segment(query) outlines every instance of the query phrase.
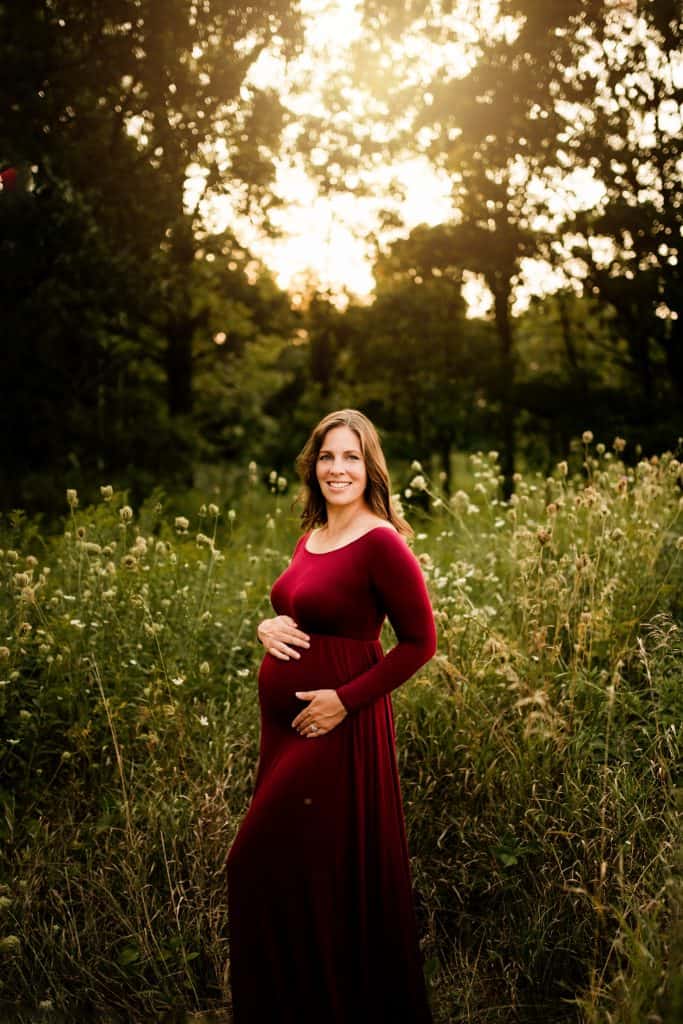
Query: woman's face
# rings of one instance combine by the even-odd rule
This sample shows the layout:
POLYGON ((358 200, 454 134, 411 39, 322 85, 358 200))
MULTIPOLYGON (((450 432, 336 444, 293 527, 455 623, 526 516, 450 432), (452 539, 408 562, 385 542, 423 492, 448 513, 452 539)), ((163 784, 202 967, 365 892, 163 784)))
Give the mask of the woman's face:
POLYGON ((349 506, 355 503, 364 504, 364 493, 367 481, 367 474, 359 439, 355 432, 345 425, 329 429, 324 438, 316 462, 316 476, 324 499, 329 506, 349 506))

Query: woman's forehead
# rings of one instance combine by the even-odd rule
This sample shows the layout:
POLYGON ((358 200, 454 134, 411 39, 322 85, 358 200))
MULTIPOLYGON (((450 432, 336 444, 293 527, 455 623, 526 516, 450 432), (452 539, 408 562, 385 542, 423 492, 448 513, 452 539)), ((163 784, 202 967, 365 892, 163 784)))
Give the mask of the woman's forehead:
POLYGON ((350 428, 344 425, 331 428, 327 431, 322 440, 321 449, 355 450, 360 452, 361 446, 359 436, 350 428))

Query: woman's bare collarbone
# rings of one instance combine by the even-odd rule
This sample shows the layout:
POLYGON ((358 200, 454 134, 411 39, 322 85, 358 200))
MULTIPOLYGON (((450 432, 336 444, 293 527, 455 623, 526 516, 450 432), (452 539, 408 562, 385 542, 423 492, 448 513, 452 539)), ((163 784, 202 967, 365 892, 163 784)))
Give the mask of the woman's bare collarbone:
POLYGON ((349 529, 333 537, 326 536, 327 528, 323 527, 312 530, 306 542, 306 547, 309 552, 317 554, 323 554, 349 544, 353 542, 377 527, 383 527, 396 531, 392 523, 378 517, 369 517, 353 524, 353 530, 349 529))

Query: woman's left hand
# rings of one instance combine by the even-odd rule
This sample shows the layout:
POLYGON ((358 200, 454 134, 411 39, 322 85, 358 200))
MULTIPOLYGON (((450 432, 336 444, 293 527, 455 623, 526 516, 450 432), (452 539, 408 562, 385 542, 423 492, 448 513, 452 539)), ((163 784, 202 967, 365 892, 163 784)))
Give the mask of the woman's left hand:
POLYGON ((334 689, 322 689, 318 690, 296 692, 295 696, 310 703, 293 720, 292 725, 301 735, 310 738, 316 738, 330 731, 344 719, 349 714, 334 689))

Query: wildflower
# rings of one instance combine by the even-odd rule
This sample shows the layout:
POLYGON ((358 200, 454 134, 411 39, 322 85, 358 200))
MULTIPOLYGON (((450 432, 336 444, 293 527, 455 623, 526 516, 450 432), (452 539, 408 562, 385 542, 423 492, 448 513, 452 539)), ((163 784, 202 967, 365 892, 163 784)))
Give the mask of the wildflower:
POLYGON ((22 573, 16 573, 13 578, 15 586, 19 588, 29 585, 31 577, 28 573, 20 572, 22 573))
MULTIPOLYGON (((683 534, 676 539, 676 541, 675 545, 677 550, 679 551, 683 550, 683 534)), ((683 498, 682 497, 681 502, 683 502, 683 498)))
POLYGON ((424 476, 419 474, 413 478, 410 483, 411 488, 417 491, 422 491, 426 490, 427 485, 424 476))
POLYGON ((625 536, 624 531, 617 527, 612 531, 611 536, 611 541, 617 542, 621 540, 625 536))
POLYGON ((613 447, 616 453, 621 453, 625 448, 626 444, 626 440, 618 436, 613 440, 613 447))
POLYGON ((10 656, 10 649, 6 646, 0 646, 0 659, 7 660, 10 656))
POLYGON ((497 460, 499 456, 499 452, 494 450, 492 450, 488 452, 488 456, 489 460, 493 462, 497 461, 497 460))
POLYGON ((201 615, 200 620, 205 623, 211 622, 213 617, 211 612, 207 610, 201 615))
POLYGON ((268 516, 266 520, 266 528, 269 529, 275 529, 275 521, 273 517, 272 516, 268 516))
POLYGON ((203 715, 202 715, 198 717, 199 724, 203 726, 203 727, 207 727, 209 723, 207 716, 203 715))
POLYGON ((410 467, 411 471, 418 473, 421 473, 423 468, 421 464, 418 460, 413 460, 410 467))
POLYGON ((94 542, 86 542, 83 547, 87 554, 93 554, 97 555, 102 553, 102 548, 98 543, 94 542))
POLYGON ((214 517, 218 517, 220 511, 219 507, 215 504, 212 503, 208 505, 208 512, 210 516, 214 517))
POLYGON ((236 517, 236 513, 235 509, 229 509, 227 515, 227 516, 230 521, 234 521, 236 517))
POLYGON ((78 506, 78 497, 76 489, 66 489, 66 499, 69 506, 73 509, 78 506))
POLYGON ((208 661, 203 661, 199 666, 199 670, 200 674, 205 676, 210 674, 210 666, 208 661))
POLYGON ((15 935, 9 934, 0 939, 0 953, 14 954, 19 955, 21 952, 21 940, 15 935))
POLYGON ((275 470, 271 470, 269 474, 269 483, 274 486, 277 482, 278 475, 276 471, 275 470))
POLYGON ((551 531, 545 528, 540 528, 537 532, 537 538, 542 547, 547 543, 548 543, 552 536, 551 531))
POLYGON ((605 445, 602 443, 598 443, 596 446, 596 451, 599 455, 603 455, 605 452, 605 445))
POLYGON ((287 479, 282 476, 277 476, 277 488, 281 493, 285 491, 287 487, 287 479))
POLYGON ((205 546, 212 547, 213 542, 212 542, 211 538, 200 532, 196 536, 196 543, 198 547, 205 546))
POLYGON ((454 510, 459 513, 463 513, 467 508, 469 504, 469 498, 466 492, 462 490, 458 490, 450 499, 450 503, 454 510))
POLYGON ((35 603, 35 588, 28 586, 22 587, 21 595, 21 599, 24 603, 31 604, 35 603))
POLYGON ((131 507, 126 505, 119 509, 119 516, 122 523, 127 523, 133 520, 133 511, 131 507))
POLYGON ((38 559, 32 555, 28 555, 25 560, 26 564, 29 568, 35 568, 38 564, 38 559))
POLYGON ((146 555, 147 549, 147 543, 146 539, 142 535, 138 535, 130 551, 138 556, 146 555))
POLYGON ((514 473, 512 478, 514 483, 521 483, 523 479, 522 474, 518 472, 514 473))
POLYGON ((558 508, 557 504, 554 502, 550 502, 546 507, 546 513, 550 516, 556 515, 558 508))
POLYGON ((393 509, 399 516, 403 517, 404 511, 402 504, 400 500, 400 495, 391 495, 391 505, 393 509))
POLYGON ((14 549, 9 549, 6 553, 6 557, 7 561, 11 563, 15 563, 18 559, 18 554, 14 549))
POLYGON ((181 686, 185 683, 185 678, 181 676, 178 676, 171 679, 172 684, 176 686, 181 686))
POLYGON ((78 540, 84 541, 86 534, 86 528, 83 526, 79 526, 76 530, 76 536, 78 540))
POLYGON ((122 567, 127 570, 131 571, 135 570, 138 566, 137 559, 133 553, 128 553, 122 558, 121 563, 122 567))
POLYGON ((111 500, 113 496, 113 487, 110 485, 101 485, 100 488, 100 492, 102 497, 105 502, 107 502, 111 500))
POLYGON ((186 534, 189 526, 189 521, 186 517, 182 516, 176 516, 174 523, 175 527, 178 533, 186 534))
POLYGON ((20 637, 28 637, 32 631, 32 625, 27 622, 22 622, 19 627, 18 633, 20 637))
POLYGON ((582 442, 586 445, 591 444, 594 438, 593 432, 589 430, 585 430, 582 434, 582 442))

